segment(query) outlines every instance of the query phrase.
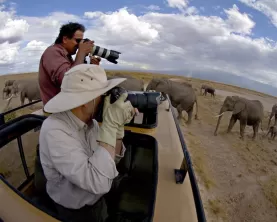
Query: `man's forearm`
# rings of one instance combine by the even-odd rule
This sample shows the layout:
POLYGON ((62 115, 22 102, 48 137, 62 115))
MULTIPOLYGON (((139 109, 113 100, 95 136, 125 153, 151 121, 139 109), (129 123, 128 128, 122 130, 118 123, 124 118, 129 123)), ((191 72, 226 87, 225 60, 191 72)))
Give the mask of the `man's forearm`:
POLYGON ((85 63, 84 62, 84 60, 86 55, 82 53, 79 51, 78 51, 74 62, 73 65, 73 66, 81 64, 85 63))
POLYGON ((116 140, 115 153, 117 155, 121 155, 122 149, 122 139, 118 139, 116 140))

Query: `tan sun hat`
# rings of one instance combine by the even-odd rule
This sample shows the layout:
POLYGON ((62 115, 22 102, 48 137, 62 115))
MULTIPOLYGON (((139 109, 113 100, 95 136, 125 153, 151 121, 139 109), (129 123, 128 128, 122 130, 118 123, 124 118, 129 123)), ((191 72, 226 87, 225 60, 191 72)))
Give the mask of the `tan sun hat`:
POLYGON ((117 78, 108 80, 104 69, 98 65, 88 64, 81 64, 75 66, 65 73, 62 81, 61 88, 61 92, 59 93, 45 104, 44 109, 47 112, 52 113, 56 113, 65 111, 70 110, 91 101, 126 80, 126 78, 117 78))

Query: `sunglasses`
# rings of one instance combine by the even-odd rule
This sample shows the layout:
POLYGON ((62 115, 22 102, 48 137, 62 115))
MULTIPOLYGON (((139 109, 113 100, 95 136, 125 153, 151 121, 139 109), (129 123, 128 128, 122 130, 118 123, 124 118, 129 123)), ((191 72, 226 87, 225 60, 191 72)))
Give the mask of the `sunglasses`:
POLYGON ((74 38, 77 43, 79 44, 83 39, 80 39, 74 38))

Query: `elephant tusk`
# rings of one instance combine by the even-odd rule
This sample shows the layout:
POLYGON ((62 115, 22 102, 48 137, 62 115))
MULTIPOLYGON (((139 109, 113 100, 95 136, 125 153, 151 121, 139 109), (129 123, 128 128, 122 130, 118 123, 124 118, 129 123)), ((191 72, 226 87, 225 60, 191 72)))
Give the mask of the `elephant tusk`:
POLYGON ((223 113, 215 116, 216 118, 221 116, 225 113, 223 111, 223 113))
POLYGON ((14 95, 12 95, 7 99, 5 100, 9 101, 12 97, 14 95))
POLYGON ((13 93, 7 100, 6 98, 7 101, 11 100, 14 95, 13 93))

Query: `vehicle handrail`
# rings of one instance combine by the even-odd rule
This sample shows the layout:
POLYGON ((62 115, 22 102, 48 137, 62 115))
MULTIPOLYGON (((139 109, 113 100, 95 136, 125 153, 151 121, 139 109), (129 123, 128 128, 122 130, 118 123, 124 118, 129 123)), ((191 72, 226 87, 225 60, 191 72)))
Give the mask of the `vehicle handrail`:
POLYGON ((22 164, 26 178, 28 178, 16 189, 20 190, 27 183, 32 180, 33 176, 29 172, 29 170, 26 161, 22 143, 22 135, 32 130, 36 130, 36 128, 40 128, 43 122, 46 118, 47 117, 33 114, 27 114, 15 118, 0 126, 0 149, 1 149, 7 144, 12 141, 16 139, 18 144, 18 147, 22 164))
POLYGON ((21 106, 19 106, 13 109, 6 111, 2 113, 0 113, 0 126, 4 124, 5 124, 5 115, 7 115, 8 114, 16 111, 26 107, 29 106, 30 106, 37 103, 41 102, 43 100, 37 100, 35 101, 34 101, 30 103, 25 104, 21 106))
POLYGON ((185 171, 183 175, 182 181, 184 181, 185 177, 187 173, 188 172, 191 183, 191 186, 193 194, 196 210, 198 221, 202 222, 206 222, 205 212, 203 206, 199 190, 193 168, 190 156, 181 130, 175 114, 169 97, 168 94, 166 94, 171 112, 172 112, 173 117, 178 133, 181 144, 183 150, 185 161, 185 169, 180 168, 181 171, 185 171))

